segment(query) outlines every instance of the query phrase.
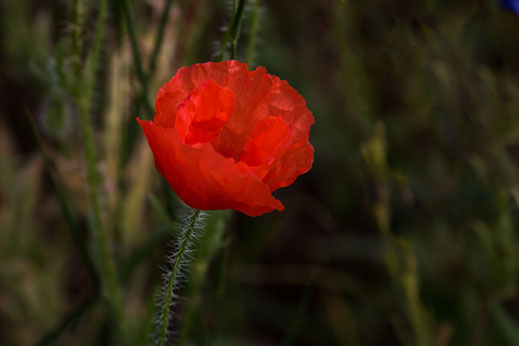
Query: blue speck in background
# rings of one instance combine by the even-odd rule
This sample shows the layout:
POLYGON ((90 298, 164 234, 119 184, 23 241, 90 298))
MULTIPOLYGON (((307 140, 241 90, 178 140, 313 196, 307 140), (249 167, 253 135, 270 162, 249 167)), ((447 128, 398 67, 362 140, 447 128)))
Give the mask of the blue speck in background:
POLYGON ((519 15, 519 0, 501 0, 501 6, 507 10, 519 15))

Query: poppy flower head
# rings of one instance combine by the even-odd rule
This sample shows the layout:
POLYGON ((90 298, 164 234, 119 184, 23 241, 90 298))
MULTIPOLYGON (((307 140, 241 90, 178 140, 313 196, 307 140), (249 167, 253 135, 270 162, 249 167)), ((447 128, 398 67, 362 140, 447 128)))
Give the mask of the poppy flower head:
POLYGON ((257 216, 275 209, 282 210, 284 205, 270 194, 278 188, 290 185, 297 177, 310 169, 314 159, 312 147, 308 141, 309 131, 314 119, 304 100, 287 82, 267 73, 263 66, 249 72, 247 65, 233 60, 219 63, 207 63, 181 68, 175 76, 159 90, 156 101, 154 121, 139 121, 154 155, 156 167, 180 198, 193 208, 209 210, 216 209, 234 209, 251 216, 257 216))

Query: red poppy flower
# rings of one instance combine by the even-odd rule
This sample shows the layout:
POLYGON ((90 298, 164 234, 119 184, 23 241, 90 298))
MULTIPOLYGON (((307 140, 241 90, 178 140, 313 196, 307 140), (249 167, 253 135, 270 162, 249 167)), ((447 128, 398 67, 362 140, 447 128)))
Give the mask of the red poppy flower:
POLYGON ((138 120, 147 138, 155 159, 155 166, 182 200, 193 208, 209 210, 220 209, 234 209, 251 216, 257 216, 275 209, 280 210, 284 208, 281 202, 272 196, 273 190, 290 185, 297 176, 308 171, 314 162, 313 149, 308 140, 309 130, 314 121, 312 114, 306 107, 306 102, 287 82, 267 73, 263 66, 249 72, 246 64, 235 61, 207 63, 181 68, 175 76, 159 90, 156 101, 154 122, 138 120))

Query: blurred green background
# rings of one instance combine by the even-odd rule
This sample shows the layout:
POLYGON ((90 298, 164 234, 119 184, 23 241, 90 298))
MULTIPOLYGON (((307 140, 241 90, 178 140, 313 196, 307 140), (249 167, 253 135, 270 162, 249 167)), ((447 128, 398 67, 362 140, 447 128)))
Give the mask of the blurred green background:
MULTIPOLYGON (((287 209, 253 219, 237 212, 212 212, 179 302, 173 330, 178 345, 435 345, 519 345, 518 239, 519 157, 519 17, 501 8, 498 1, 322 0, 248 0, 243 13, 236 58, 287 80, 306 100, 316 119, 309 138, 315 149, 315 166, 291 186, 275 192, 287 209)), ((183 65, 216 60, 222 50, 229 59, 229 46, 221 43, 237 5, 233 1, 175 0, 164 13, 165 0, 108 1, 105 28, 99 30, 99 1, 67 0, 0 0, 0 345, 147 345, 153 328, 154 296, 182 207, 153 167, 153 158, 134 117, 152 118, 145 96, 153 102, 157 90, 183 65), (90 225, 92 220, 82 115, 86 115, 92 127, 101 200, 101 215, 123 295, 124 322, 113 317, 99 285, 90 225), (159 52, 154 48, 163 13, 167 14, 159 52)))

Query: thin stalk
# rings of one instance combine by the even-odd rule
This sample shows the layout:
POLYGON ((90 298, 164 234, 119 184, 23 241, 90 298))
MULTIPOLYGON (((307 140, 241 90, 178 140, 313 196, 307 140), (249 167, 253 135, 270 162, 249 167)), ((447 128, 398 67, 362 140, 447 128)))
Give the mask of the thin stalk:
POLYGON ((251 18, 249 38, 247 48, 246 62, 250 68, 254 64, 254 56, 256 43, 256 39, 259 25, 259 8, 260 0, 254 0, 254 2, 251 14, 251 18))
POLYGON ((222 61, 224 60, 226 48, 229 42, 230 38, 230 25, 224 34, 222 40, 219 54, 217 58, 217 61, 222 61))
POLYGON ((166 210, 168 214, 169 215, 173 215, 175 210, 174 203, 174 195, 170 186, 166 179, 161 179, 161 189, 165 198, 166 210))
POLYGON ((102 47, 104 38, 105 24, 107 17, 107 0, 100 0, 98 14, 96 29, 92 49, 87 58, 83 79, 78 81, 79 88, 76 92, 76 98, 84 98, 88 108, 90 105, 94 87, 94 83, 102 47))
POLYGON ((183 346, 188 338, 188 334, 192 324, 195 315, 197 311, 197 307, 195 303, 197 298, 197 295, 202 285, 202 277, 205 273, 205 271, 202 273, 196 273, 196 275, 192 275, 190 278, 191 281, 190 284, 188 297, 189 301, 188 305, 184 312, 183 320, 179 335, 177 346, 183 346), (195 302, 192 301, 195 300, 195 302))
POLYGON ((50 158, 45 150, 43 146, 43 141, 39 133, 34 121, 28 112, 26 112, 27 118, 29 122, 40 153, 43 159, 44 165, 51 182, 51 186, 56 195, 64 218, 70 232, 71 236, 78 251, 82 261, 90 275, 97 290, 99 284, 99 280, 93 263, 80 233, 80 230, 72 211, 71 202, 66 197, 65 190, 58 177, 50 158))
POLYGON ((164 297, 161 306, 158 329, 159 333, 158 346, 164 346, 167 340, 167 333, 172 314, 173 314, 172 308, 173 302, 174 292, 177 287, 179 278, 181 274, 181 268, 187 263, 189 259, 186 255, 191 252, 196 236, 196 231, 204 215, 202 211, 197 209, 192 209, 191 215, 187 218, 185 226, 182 229, 180 237, 177 246, 176 252, 172 260, 172 266, 171 270, 166 277, 164 297))
POLYGON ((149 81, 152 77, 155 71, 158 58, 162 46, 164 34, 170 10, 172 4, 172 0, 168 0, 162 14, 154 44, 149 66, 147 73, 145 71, 143 65, 139 47, 133 18, 128 1, 129 0, 122 0, 122 8, 126 21, 128 34, 130 39, 131 47, 135 65, 137 76, 141 85, 142 91, 141 98, 150 117, 154 115, 154 107, 149 98, 149 81))
POLYGON ((152 253, 163 240, 169 235, 176 232, 177 229, 172 230, 170 226, 166 226, 160 228, 147 239, 147 240, 131 253, 125 264, 122 267, 120 276, 122 281, 125 285, 130 280, 137 266, 149 258, 152 253))
POLYGON ((45 346, 50 345, 68 328, 72 325, 76 323, 88 310, 96 304, 99 298, 98 294, 96 293, 85 300, 81 305, 71 312, 64 316, 62 320, 51 330, 45 334, 41 340, 35 345, 39 346, 45 346))
POLYGON ((104 38, 105 25, 107 17, 107 0, 100 0, 98 14, 96 30, 95 34, 95 38, 92 49, 91 62, 94 69, 97 67, 104 38))
POLYGON ((75 77, 77 81, 80 79, 81 73, 81 65, 80 42, 80 33, 81 29, 80 22, 79 0, 73 0, 72 11, 72 49, 73 61, 75 77))
POLYGON ((235 8, 231 22, 231 24, 228 28, 223 37, 219 54, 217 60, 222 61, 225 55, 225 51, 230 40, 231 44, 230 58, 235 59, 237 51, 237 43, 240 33, 243 12, 245 5, 245 0, 239 0, 237 7, 235 4, 235 8))
POLYGON ((142 99, 145 105, 146 109, 149 114, 154 114, 154 108, 149 100, 149 96, 148 79, 151 76, 146 76, 141 59, 141 55, 139 50, 137 37, 135 31, 135 27, 133 19, 128 2, 128 0, 121 0, 122 5, 122 9, 124 14, 127 26, 127 29, 130 40, 133 58, 137 75, 141 85, 142 91, 142 99))
POLYGON ((159 200, 154 194, 150 195, 149 200, 153 208, 157 214, 162 220, 166 226, 170 228, 171 232, 172 232, 176 234, 178 229, 178 228, 173 219, 168 214, 169 210, 166 208, 164 208, 159 200))
POLYGON ((234 17, 232 24, 231 31, 231 59, 235 59, 235 58, 237 54, 237 43, 240 33, 242 18, 243 11, 245 3, 245 0, 240 0, 238 4, 238 6, 235 12, 234 17))
MULTIPOLYGON (((215 333, 219 333, 222 328, 223 320, 223 315, 225 299, 227 288, 227 274, 229 259, 229 244, 226 244, 222 250, 219 265, 218 280, 216 292, 216 299, 215 314, 216 318, 215 325, 215 333)), ((224 238, 225 240, 225 233, 224 238)))
POLYGON ((300 331, 302 325, 305 319, 307 312, 311 299, 313 291, 313 279, 310 279, 307 284, 300 299, 298 306, 297 311, 293 320, 290 327, 287 332, 284 339, 283 346, 289 346, 293 345, 300 331))
POLYGON ((91 225, 93 240, 100 268, 100 278, 102 282, 106 297, 113 310, 118 322, 123 316, 123 308, 121 292, 117 279, 114 262, 110 254, 109 246, 106 231, 103 227, 101 212, 100 181, 99 175, 97 169, 97 162, 90 118, 89 109, 91 96, 93 92, 93 82, 95 74, 95 69, 99 60, 102 45, 104 36, 105 23, 107 15, 107 0, 100 0, 96 31, 92 51, 88 59, 83 83, 86 83, 84 96, 78 93, 77 100, 80 115, 82 136, 84 143, 84 151, 87 168, 87 177, 89 189, 89 196, 92 209, 92 221, 91 225))
POLYGON ((92 222, 91 226, 94 245, 96 250, 95 252, 98 258, 101 280, 106 291, 106 297, 111 305, 117 318, 122 317, 122 299, 115 272, 115 266, 111 256, 105 231, 103 227, 101 215, 101 207, 99 191, 99 178, 96 166, 96 158, 94 152, 94 145, 91 127, 89 121, 88 103, 84 101, 79 103, 81 122, 82 134, 84 142, 86 163, 87 163, 87 177, 89 188, 89 196, 92 206, 92 222))
POLYGON ((156 66, 156 62, 158 58, 162 45, 163 38, 165 29, 168 19, 171 6, 173 1, 171 0, 167 0, 166 4, 161 17, 159 26, 155 40, 148 71, 148 78, 151 78, 155 71, 156 66))

